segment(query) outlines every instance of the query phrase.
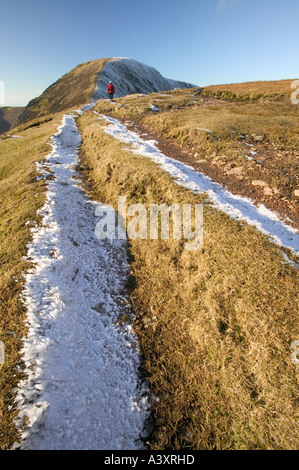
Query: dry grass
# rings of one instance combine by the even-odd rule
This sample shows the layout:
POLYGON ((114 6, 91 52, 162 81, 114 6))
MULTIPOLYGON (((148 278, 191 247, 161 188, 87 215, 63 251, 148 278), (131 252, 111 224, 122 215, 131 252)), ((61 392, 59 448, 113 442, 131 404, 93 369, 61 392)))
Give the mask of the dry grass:
MULTIPOLYGON (((133 95, 129 97, 118 99, 113 103, 103 100, 99 100, 96 107, 97 111, 139 123, 157 135, 187 152, 198 161, 205 161, 219 169, 224 174, 229 174, 233 168, 238 167, 240 179, 249 184, 254 180, 263 180, 274 193, 297 205, 298 201, 295 190, 299 188, 298 166, 299 156, 299 126, 298 107, 288 101, 264 100, 239 102, 228 100, 209 99, 203 96, 205 89, 200 93, 195 89, 189 90, 178 90, 166 93, 156 93, 146 96, 133 95), (151 105, 157 106, 161 112, 153 112, 151 105), (252 159, 251 150, 256 153, 252 159)), ((262 82, 265 87, 268 82, 262 82)))
POLYGON ((79 65, 62 77, 49 87, 38 97, 30 101, 20 117, 20 122, 24 123, 36 118, 60 111, 72 107, 85 104, 90 102, 95 90, 98 73, 102 70, 106 63, 110 59, 97 59, 79 65))
POLYGON ((175 140, 180 146, 196 156, 198 160, 203 159, 215 165, 221 166, 222 170, 227 172, 236 167, 242 168, 242 177, 249 182, 256 179, 260 179, 266 182, 270 187, 275 188, 284 196, 294 201, 294 191, 299 187, 298 168, 299 146, 299 123, 297 106, 278 103, 229 103, 210 106, 203 106, 197 109, 187 108, 171 113, 162 113, 156 116, 148 116, 143 118, 143 123, 156 132, 161 134, 170 141, 175 140), (247 159, 251 154, 248 144, 252 145, 256 155, 254 159, 247 159), (261 138, 262 142, 256 143, 255 138, 261 138), (201 129, 211 130, 209 133, 201 129))
MULTIPOLYGON (((132 272, 130 281, 131 297, 136 313, 135 329, 138 335, 143 356, 143 375, 148 378, 154 397, 151 417, 153 429, 147 445, 152 449, 179 449, 189 447, 195 449, 296 449, 298 441, 298 371, 290 361, 290 343, 299 337, 297 317, 298 307, 298 272, 283 262, 280 250, 249 226, 240 224, 221 213, 204 205, 204 246, 200 251, 186 252, 183 241, 169 240, 129 240, 129 250, 132 272)), ((140 202, 146 205, 153 203, 202 203, 202 198, 175 184, 172 179, 148 159, 137 157, 122 148, 121 144, 102 132, 93 113, 86 113, 78 119, 83 138, 82 155, 86 185, 93 197, 117 207, 117 196, 126 195, 128 204, 140 202)))
MULTIPOLYGON (((296 449, 298 441, 298 369, 290 362, 291 342, 299 338, 298 323, 298 272, 284 263, 280 250, 249 226, 240 224, 206 205, 204 209, 204 246, 199 252, 186 252, 182 240, 131 240, 128 249, 132 271, 128 284, 136 314, 135 329, 140 341, 143 356, 142 373, 148 378, 152 392, 160 400, 153 400, 151 421, 153 426, 148 445, 152 449, 296 449)), ((276 184, 289 195, 295 186, 287 172, 288 165, 295 173, 294 158, 298 159, 298 110, 277 96, 284 93, 281 89, 271 90, 272 96, 255 98, 260 89, 254 89, 250 104, 239 100, 219 100, 188 90, 142 96, 135 95, 110 102, 99 100, 96 110, 146 124, 171 142, 211 162, 221 161, 218 157, 222 155, 226 166, 232 167, 241 162, 247 172, 254 171, 244 159, 244 142, 238 140, 240 132, 250 139, 252 133, 263 133, 263 142, 256 145, 274 152, 264 160, 279 175, 276 184), (159 106, 160 112, 153 112, 151 105, 159 106), (206 128, 212 132, 199 131, 197 127, 206 128)), ((23 273, 28 267, 23 259, 30 236, 28 221, 35 220, 37 209, 44 203, 45 183, 36 180, 35 162, 42 159, 49 151, 47 143, 61 119, 62 113, 38 119, 13 130, 23 139, 5 139, 0 142, 0 241, 1 253, 0 276, 0 339, 5 345, 5 364, 0 366, 0 449, 9 449, 17 437, 13 419, 16 413, 13 390, 22 376, 20 350, 25 329, 24 324, 25 312, 20 300, 23 273)), ((152 162, 122 149, 122 144, 104 134, 92 112, 87 112, 78 119, 83 136, 82 157, 86 187, 94 198, 116 206, 118 195, 126 195, 128 204, 140 202, 147 206, 152 203, 199 203, 204 199, 178 186, 152 162)), ((34 116, 42 116, 52 112, 51 106, 67 106, 69 97, 59 94, 59 88, 50 87, 40 102, 32 103, 34 116)), ((90 63, 90 71, 75 69, 74 82, 81 81, 83 72, 90 73, 85 89, 89 94, 99 65, 90 63)), ((73 89, 79 104, 87 99, 81 87, 73 89)), ((235 86, 231 93, 246 93, 235 86)))
POLYGON ((1 251, 0 274, 0 339, 5 345, 5 364, 0 366, 0 450, 9 449, 14 442, 17 436, 13 421, 16 411, 14 404, 14 390, 22 375, 22 364, 20 354, 20 350, 26 330, 24 326, 25 312, 20 300, 20 295, 22 288, 22 274, 28 267, 27 263, 21 258, 26 254, 26 245, 30 238, 30 227, 26 222, 36 220, 36 211, 44 203, 45 183, 36 180, 36 173, 35 162, 43 159, 45 155, 49 153, 48 139, 56 130, 56 126, 61 119, 62 115, 56 115, 51 122, 21 132, 13 131, 22 137, 18 139, 9 138, 0 142, 0 192, 1 196, 0 211, 0 243, 1 251))
POLYGON ((290 101, 291 91, 292 93, 291 86, 293 80, 280 80, 278 81, 263 81, 247 82, 231 84, 225 84, 208 86, 203 89, 207 96, 224 97, 236 100, 254 100, 265 99, 290 101), (225 92, 229 92, 226 95, 225 92))

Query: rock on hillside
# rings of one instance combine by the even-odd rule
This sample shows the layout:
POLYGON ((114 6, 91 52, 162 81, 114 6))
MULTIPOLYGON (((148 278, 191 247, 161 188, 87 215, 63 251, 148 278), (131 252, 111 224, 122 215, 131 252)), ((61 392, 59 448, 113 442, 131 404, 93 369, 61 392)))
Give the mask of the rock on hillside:
POLYGON ((147 94, 153 92, 170 90, 176 88, 188 88, 196 86, 188 83, 165 78, 156 70, 149 66, 132 59, 126 58, 108 58, 93 60, 79 65, 66 74, 49 87, 38 97, 30 101, 20 116, 19 123, 23 123, 42 116, 67 109, 74 106, 84 105, 100 98, 107 98, 107 87, 109 80, 113 81, 116 89, 115 97, 118 97, 134 93, 143 93, 147 94))

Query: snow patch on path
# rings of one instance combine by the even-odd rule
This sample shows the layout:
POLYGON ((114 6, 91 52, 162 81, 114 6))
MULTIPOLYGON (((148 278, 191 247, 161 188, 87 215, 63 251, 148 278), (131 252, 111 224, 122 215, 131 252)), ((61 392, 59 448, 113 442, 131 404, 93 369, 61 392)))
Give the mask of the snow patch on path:
POLYGON ((195 170, 190 166, 166 156, 157 148, 152 140, 144 140, 135 132, 130 131, 116 119, 101 114, 98 119, 103 119, 110 125, 102 127, 106 133, 123 142, 132 145, 126 149, 140 156, 149 158, 161 166, 161 168, 175 178, 177 183, 197 193, 207 193, 210 199, 212 205, 216 207, 238 221, 243 221, 254 226, 261 232, 269 236, 270 241, 277 244, 278 246, 288 248, 299 257, 299 232, 283 222, 276 213, 266 208, 263 204, 255 205, 251 199, 236 195, 226 190, 220 185, 204 174, 195 170))
POLYGON ((25 339, 23 351, 28 379, 19 384, 16 402, 20 411, 15 423, 22 433, 19 448, 24 449, 61 450, 94 449, 141 449, 145 421, 148 415, 147 393, 138 377, 139 359, 138 344, 133 332, 129 301, 126 295, 125 286, 129 270, 125 241, 119 240, 99 240, 94 233, 98 219, 94 214, 101 204, 90 201, 80 187, 75 167, 78 162, 77 149, 82 140, 75 124, 75 114, 66 114, 57 132, 51 139, 52 150, 44 164, 45 176, 50 171, 54 179, 48 181, 47 201, 40 211, 42 223, 33 230, 33 242, 29 245, 27 259, 33 263, 33 267, 25 277, 26 282, 23 294, 23 300, 28 312, 28 335, 25 339), (28 426, 23 425, 27 418, 28 426))

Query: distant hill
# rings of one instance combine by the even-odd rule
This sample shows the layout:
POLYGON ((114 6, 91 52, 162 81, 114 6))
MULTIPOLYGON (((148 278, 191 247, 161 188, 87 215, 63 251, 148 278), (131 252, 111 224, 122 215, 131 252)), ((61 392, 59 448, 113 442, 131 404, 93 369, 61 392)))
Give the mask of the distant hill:
POLYGON ((109 80, 112 80, 116 89, 115 97, 119 97, 135 93, 144 93, 146 94, 157 91, 164 91, 176 88, 189 88, 195 86, 189 83, 165 78, 154 68, 132 59, 126 58, 104 58, 90 61, 77 66, 50 86, 38 97, 30 101, 19 117, 19 123, 27 122, 35 118, 63 110, 78 105, 82 105, 101 98, 107 98, 107 87, 109 80))
POLYGON ((7 132, 17 124, 18 120, 18 119, 20 115, 24 109, 24 107, 0 107, 0 134, 7 132))
POLYGON ((285 80, 267 81, 256 81, 227 84, 213 85, 204 87, 205 93, 209 92, 213 96, 221 98, 242 99, 249 100, 263 98, 269 98, 279 100, 290 100, 291 93, 293 91, 291 87, 293 80, 291 79, 283 79, 285 80))

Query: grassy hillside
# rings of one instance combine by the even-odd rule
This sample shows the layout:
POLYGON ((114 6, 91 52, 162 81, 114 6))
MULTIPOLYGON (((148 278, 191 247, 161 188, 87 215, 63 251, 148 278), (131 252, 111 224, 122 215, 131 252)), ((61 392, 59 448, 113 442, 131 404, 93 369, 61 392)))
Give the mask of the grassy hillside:
MULTIPOLYGON (((135 127, 146 132, 158 141, 161 147, 177 158, 203 171, 217 181, 235 192, 249 197, 277 211, 298 229, 299 221, 298 191, 299 187, 298 163, 299 159, 299 125, 298 106, 292 104, 284 80, 279 88, 275 88, 285 95, 282 101, 261 92, 267 88, 263 81, 260 88, 255 88, 260 94, 259 99, 240 101, 231 98, 223 99, 207 96, 208 88, 201 89, 179 90, 161 94, 157 93, 146 96, 133 95, 129 97, 117 99, 113 104, 103 100, 98 102, 97 110, 134 123, 135 127), (152 106, 156 106, 161 111, 153 111, 152 106)), ((237 84, 233 92, 237 92, 237 84)))
POLYGON ((95 90, 97 75, 103 68, 109 59, 99 59, 80 64, 49 87, 38 97, 30 101, 20 116, 20 122, 24 123, 36 118, 60 111, 70 107, 84 104, 90 102, 95 90))
POLYGON ((16 126, 20 115, 24 109, 24 107, 3 107, 1 108, 0 109, 0 134, 7 132, 12 128, 16 126))
POLYGON ((291 93, 291 85, 293 80, 279 80, 277 81, 263 81, 247 82, 232 84, 215 85, 206 87, 204 89, 206 96, 214 96, 219 98, 223 97, 233 99, 239 101, 246 101, 264 99, 268 99, 282 101, 290 101, 291 93))
POLYGON ((20 117, 20 122, 23 123, 30 121, 31 119, 40 117, 71 107, 90 103, 94 97, 97 86, 100 82, 100 87, 97 91, 97 96, 106 97, 106 88, 109 80, 112 79, 116 88, 116 92, 117 96, 122 96, 127 94, 131 89, 131 93, 139 91, 146 93, 150 90, 159 90, 176 86, 180 87, 193 86, 185 82, 175 81, 170 81, 161 76, 158 71, 133 59, 111 60, 116 58, 104 58, 90 61, 79 65, 62 77, 48 88, 38 97, 30 101, 20 117), (104 71, 99 82, 98 80, 100 71, 104 71), (108 62, 110 62, 106 70, 102 70, 108 62))
MULTIPOLYGON (((296 420, 298 413, 298 370, 290 361, 290 343, 299 336, 297 317, 298 311, 298 271, 283 262, 281 251, 253 228, 235 221, 217 210, 204 205, 204 246, 200 251, 186 252, 181 240, 129 240, 131 275, 129 282, 132 302, 137 315, 135 325, 143 356, 143 374, 148 379, 154 397, 148 444, 151 449, 180 449, 186 447, 197 449, 296 449, 299 435, 296 420)), ((150 160, 136 156, 124 149, 123 145, 103 132, 102 123, 92 111, 78 119, 83 138, 82 155, 86 185, 93 197, 113 205, 117 210, 117 196, 126 195, 128 204, 139 202, 145 204, 200 203, 204 199, 179 186, 150 160)), ((139 98, 135 96, 117 101, 114 112, 130 116, 143 112, 143 122, 160 123, 159 115, 151 115, 149 104, 155 97, 139 98), (136 104, 133 112, 132 99, 136 104)), ((174 132, 173 139, 180 137, 181 127, 167 125, 168 132, 174 132)), ((106 102, 99 101, 95 109, 99 112, 106 106, 106 102)), ((181 107, 184 96, 172 98, 181 107)), ((187 125, 184 113, 182 122, 187 125)))
POLYGON ((26 254, 26 244, 30 238, 30 228, 36 218, 36 211, 44 203, 45 187, 45 182, 36 180, 36 167, 35 162, 42 160, 49 151, 48 143, 50 135, 56 132, 56 128, 62 118, 62 114, 52 115, 52 121, 24 129, 20 127, 13 131, 21 138, 10 138, 0 141, 0 245, 1 249, 0 272, 0 340, 5 344, 5 364, 0 366, 0 449, 8 449, 16 439, 16 433, 13 422, 16 411, 13 401, 15 394, 13 390, 22 376, 23 367, 20 355, 20 349, 22 345, 22 339, 26 332, 24 321, 26 313, 20 299, 20 295, 22 288, 22 274, 29 267, 22 257, 26 254))
MULTIPOLYGON (((152 449, 296 449, 298 445, 298 367, 290 362, 291 342, 299 339, 298 318, 298 271, 284 261, 281 250, 250 226, 238 222, 204 204, 204 245, 200 251, 185 251, 183 240, 130 240, 128 247, 131 270, 128 286, 136 316, 134 327, 139 339, 142 353, 142 374, 148 379, 153 396, 148 445, 152 449)), ((269 95, 265 82, 246 88, 241 84, 206 88, 157 93, 146 96, 133 95, 110 102, 100 99, 95 108, 97 112, 113 115, 158 141, 158 145, 169 155, 191 164, 237 192, 248 195, 276 210, 298 228, 298 187, 299 131, 298 108, 290 103, 288 85, 282 82, 269 95), (254 181, 263 181, 266 185, 255 185, 254 181)), ((61 120, 63 111, 51 115, 52 106, 61 109, 71 101, 80 104, 92 90, 91 82, 79 86, 80 77, 87 72, 78 66, 72 78, 65 76, 72 97, 59 94, 59 88, 49 88, 44 98, 31 106, 33 120, 14 129, 19 139, 6 138, 0 141, 0 245, 2 253, 0 267, 0 340, 5 343, 5 364, 0 366, 0 449, 9 449, 17 437, 13 422, 16 411, 13 401, 14 389, 22 376, 23 366, 20 355, 24 326, 25 312, 20 300, 23 273, 28 267, 23 258, 37 209, 44 203, 45 182, 36 180, 35 162, 44 158, 49 151, 47 143, 61 120)), ((140 202, 148 206, 153 203, 199 203, 206 199, 179 186, 149 159, 136 157, 120 143, 104 133, 97 115, 90 110, 77 119, 83 138, 81 153, 81 169, 87 190, 94 199, 117 206, 117 196, 126 194, 128 204, 140 202)), ((100 65, 91 61, 87 67, 90 78, 95 79, 100 65)))

